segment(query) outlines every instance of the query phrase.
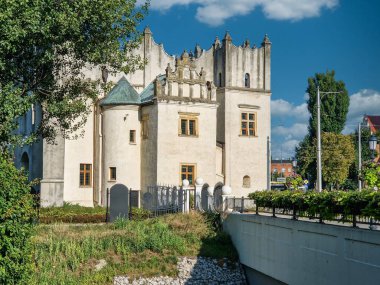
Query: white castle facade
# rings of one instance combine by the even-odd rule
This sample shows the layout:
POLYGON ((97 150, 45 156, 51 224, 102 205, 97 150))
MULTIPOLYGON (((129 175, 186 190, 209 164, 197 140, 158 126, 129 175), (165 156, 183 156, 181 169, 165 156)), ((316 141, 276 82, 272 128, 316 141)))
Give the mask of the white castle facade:
MULTIPOLYGON (((247 40, 241 47, 233 45, 231 37, 227 32, 221 43, 217 38, 209 50, 203 50, 197 45, 193 54, 184 53, 179 57, 170 56, 164 51, 163 46, 155 43, 150 30, 145 28, 143 41, 137 52, 147 61, 145 68, 132 74, 118 74, 107 79, 115 84, 108 94, 99 94, 99 101, 94 105, 84 128, 84 136, 74 140, 58 137, 54 146, 43 140, 33 145, 18 149, 15 154, 15 163, 28 169, 30 178, 39 177, 41 181, 36 190, 40 192, 42 206, 61 205, 65 202, 89 206, 106 204, 106 189, 117 183, 121 183, 132 189, 144 191, 148 186, 157 184, 180 185, 183 179, 188 179, 193 186, 198 176, 211 186, 224 184, 232 187, 232 195, 244 196, 253 191, 267 189, 269 159, 270 115, 271 43, 266 35, 260 48, 251 47, 247 40)), ((20 131, 28 133, 37 123, 40 111, 37 107, 20 120, 20 131)), ((96 80, 103 77, 99 67, 85 72, 89 80, 96 80)))

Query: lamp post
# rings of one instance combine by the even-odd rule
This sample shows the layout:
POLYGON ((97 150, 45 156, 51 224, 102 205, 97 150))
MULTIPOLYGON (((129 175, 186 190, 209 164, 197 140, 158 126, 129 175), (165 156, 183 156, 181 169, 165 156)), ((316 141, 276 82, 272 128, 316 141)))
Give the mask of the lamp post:
POLYGON ((363 190, 362 189, 362 182, 360 178, 360 174, 362 166, 361 148, 361 128, 362 124, 360 122, 358 125, 358 169, 359 167, 358 176, 358 183, 359 191, 363 190))
POLYGON ((377 139, 376 135, 372 134, 369 140, 369 147, 371 151, 371 158, 373 159, 375 158, 374 153, 376 149, 377 145, 377 139))
POLYGON ((321 152, 322 154, 321 147, 321 120, 320 116, 321 100, 321 93, 322 95, 333 94, 338 94, 342 92, 321 92, 319 89, 319 85, 317 85, 317 191, 320 192, 322 191, 322 175, 321 156, 321 152))

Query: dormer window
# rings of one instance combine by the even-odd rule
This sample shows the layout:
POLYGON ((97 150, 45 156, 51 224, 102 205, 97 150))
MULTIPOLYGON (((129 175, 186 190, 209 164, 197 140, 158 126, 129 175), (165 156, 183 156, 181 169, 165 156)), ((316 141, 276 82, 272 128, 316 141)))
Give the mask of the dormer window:
POLYGON ((245 86, 246 88, 250 88, 250 74, 248 73, 245 74, 245 80, 244 78, 245 82, 245 86))

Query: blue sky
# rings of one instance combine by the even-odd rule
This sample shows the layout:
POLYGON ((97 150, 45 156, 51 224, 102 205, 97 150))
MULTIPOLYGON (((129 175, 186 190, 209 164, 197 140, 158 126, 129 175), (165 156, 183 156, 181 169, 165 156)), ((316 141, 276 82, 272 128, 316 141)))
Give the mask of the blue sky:
POLYGON ((226 30, 230 31, 234 44, 241 44, 247 37, 252 44, 260 45, 265 34, 269 34, 272 45, 272 158, 293 156, 294 148, 307 132, 308 114, 305 103, 306 97, 307 78, 318 72, 334 69, 336 73, 336 78, 344 81, 351 97, 351 102, 345 133, 351 132, 363 114, 380 114, 380 0, 374 0, 201 0, 152 0, 149 14, 143 23, 151 28, 155 41, 163 44, 167 53, 179 55, 185 49, 192 50, 197 42, 202 48, 209 49, 216 36, 223 38, 226 30))

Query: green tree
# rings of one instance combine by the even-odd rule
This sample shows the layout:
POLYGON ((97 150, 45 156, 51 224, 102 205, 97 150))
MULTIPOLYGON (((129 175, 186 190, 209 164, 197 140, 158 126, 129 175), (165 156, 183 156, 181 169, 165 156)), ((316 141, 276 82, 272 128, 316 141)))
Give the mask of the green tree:
POLYGON ((326 132, 340 134, 344 128, 349 106, 349 96, 343 81, 337 81, 335 78, 335 71, 328 71, 325 73, 316 73, 314 77, 308 78, 308 86, 306 92, 310 95, 307 103, 310 114, 309 124, 308 128, 309 132, 296 148, 296 157, 298 161, 298 171, 302 176, 307 177, 313 183, 316 179, 316 150, 313 145, 316 138, 317 128, 317 88, 318 84, 321 92, 341 92, 338 94, 333 94, 322 96, 321 103, 321 133, 326 132))
POLYGON ((375 187, 380 188, 380 163, 376 163, 374 162, 371 161, 364 163, 361 175, 366 187, 374 188, 375 187))
POLYGON ((64 135, 77 130, 85 123, 86 113, 90 110, 88 105, 96 98, 100 88, 105 88, 100 81, 87 81, 83 72, 84 68, 99 66, 107 69, 110 73, 122 71, 128 73, 142 67, 143 61, 140 57, 133 54, 133 50, 138 46, 141 40, 141 34, 137 28, 147 10, 147 4, 136 10, 134 0, 78 0, 74 1, 42 0, 37 1, 29 0, 18 1, 14 0, 0 0, 0 66, 0 77, 1 103, 5 105, 7 111, 0 113, 0 146, 3 150, 9 144, 20 140, 13 132, 15 119, 33 104, 41 105, 43 110, 42 120, 34 135, 39 135, 52 140, 60 130, 64 135))
POLYGON ((147 10, 147 3, 139 8, 135 7, 136 0, 79 0, 71 1, 49 0, 0 0, 0 150, 0 252, 0 284, 20 284, 27 283, 31 265, 30 260, 31 251, 29 245, 32 228, 32 207, 33 201, 29 194, 30 188, 26 176, 16 169, 9 158, 11 151, 10 146, 33 142, 38 136, 52 141, 58 133, 68 136, 82 127, 90 110, 89 106, 96 100, 100 91, 110 87, 101 80, 88 81, 84 73, 84 69, 93 69, 100 75, 104 69, 110 73, 123 72, 128 73, 142 67, 144 63, 140 57, 133 54, 133 50, 140 44, 142 38, 138 28, 147 10), (29 137, 21 137, 14 131, 17 127, 17 119, 26 113, 32 104, 42 107, 42 118, 35 130, 29 137))
POLYGON ((15 168, 11 159, 2 153, 0 155, 0 250, 0 284, 27 284, 26 280, 29 276, 32 268, 31 259, 32 253, 30 239, 32 233, 34 213, 33 206, 33 200, 29 194, 30 188, 27 176, 21 171, 15 168))
POLYGON ((309 113, 310 111, 311 116, 309 120, 309 133, 312 138, 316 137, 317 129, 317 85, 319 85, 320 92, 340 92, 339 94, 321 95, 321 132, 330 132, 338 134, 342 132, 345 126, 349 105, 349 96, 343 81, 335 81, 335 71, 327 72, 325 73, 317 73, 315 76, 308 79, 308 87, 306 91, 309 95, 309 98, 307 102, 309 113))
POLYGON ((347 178, 349 174, 349 169, 355 159, 354 154, 354 145, 351 136, 347 135, 338 134, 332 133, 323 133, 322 138, 322 170, 323 180, 332 186, 335 185, 336 189, 339 189, 340 185, 344 183, 347 178))

